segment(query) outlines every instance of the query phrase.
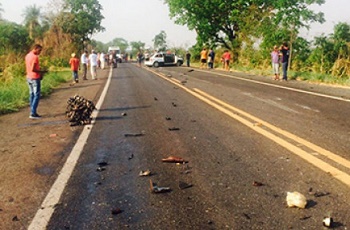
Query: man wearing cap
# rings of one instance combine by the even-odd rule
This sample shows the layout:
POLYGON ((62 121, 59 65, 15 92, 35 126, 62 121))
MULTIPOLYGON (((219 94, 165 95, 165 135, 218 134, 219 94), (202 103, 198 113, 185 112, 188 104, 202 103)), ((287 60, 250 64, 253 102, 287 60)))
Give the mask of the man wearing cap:
POLYGON ((78 83, 78 77, 79 63, 79 59, 77 58, 75 53, 72 53, 70 58, 69 63, 71 67, 73 79, 73 84, 78 83))

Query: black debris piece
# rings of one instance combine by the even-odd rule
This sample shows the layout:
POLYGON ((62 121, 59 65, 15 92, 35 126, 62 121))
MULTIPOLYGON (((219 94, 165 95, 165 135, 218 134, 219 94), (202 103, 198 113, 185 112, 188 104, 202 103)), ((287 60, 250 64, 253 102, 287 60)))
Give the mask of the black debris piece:
POLYGON ((180 128, 174 127, 170 128, 167 129, 170 131, 176 131, 180 130, 180 128))
POLYGON ((158 187, 157 184, 152 182, 152 180, 150 180, 150 188, 151 192, 156 193, 164 193, 169 192, 171 191, 170 187, 158 187))
POLYGON ((117 215, 123 212, 124 211, 118 208, 115 208, 111 210, 111 214, 113 215, 117 215))
POLYGON ((165 119, 167 120, 171 120, 171 117, 166 116, 165 119))
POLYGON ((130 160, 133 159, 134 155, 135 154, 131 154, 128 159, 130 160))
POLYGON ((108 162, 102 161, 103 162, 99 162, 98 165, 101 167, 109 165, 108 164, 108 162))
POLYGON ((129 134, 124 134, 125 137, 137 137, 145 135, 142 133, 127 133, 129 134))
POLYGON ((179 188, 183 190, 184 189, 192 187, 192 184, 189 184, 185 182, 181 181, 179 181, 179 188))
POLYGON ((19 221, 19 218, 17 216, 17 215, 13 217, 12 220, 13 221, 19 221))
POLYGON ((106 170, 106 167, 101 167, 101 166, 97 168, 96 171, 101 172, 106 170))
POLYGON ((192 69, 188 70, 188 72, 193 72, 194 70, 195 69, 192 69))
POLYGON ((76 96, 69 98, 67 102, 66 115, 68 118, 71 126, 83 125, 90 124, 92 119, 91 115, 92 113, 96 108, 93 102, 84 98, 84 97, 78 95, 74 95, 76 96))
POLYGON ((172 105, 175 107, 177 107, 177 104, 173 102, 172 101, 172 105))

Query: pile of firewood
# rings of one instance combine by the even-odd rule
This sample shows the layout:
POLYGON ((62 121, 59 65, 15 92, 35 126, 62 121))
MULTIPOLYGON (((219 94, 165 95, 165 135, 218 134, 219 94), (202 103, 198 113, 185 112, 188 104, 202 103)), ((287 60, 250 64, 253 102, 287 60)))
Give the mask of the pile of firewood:
POLYGON ((94 109, 96 108, 93 102, 84 98, 84 97, 77 95, 75 95, 75 96, 68 99, 67 104, 66 114, 71 124, 71 126, 82 125, 90 124, 92 119, 91 115, 94 109))

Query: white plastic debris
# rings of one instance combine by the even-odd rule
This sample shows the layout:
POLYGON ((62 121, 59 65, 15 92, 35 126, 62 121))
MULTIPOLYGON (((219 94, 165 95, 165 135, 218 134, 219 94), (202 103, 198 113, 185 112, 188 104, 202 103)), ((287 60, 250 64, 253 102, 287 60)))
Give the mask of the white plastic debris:
POLYGON ((151 175, 151 171, 149 170, 142 171, 144 170, 140 171, 139 176, 150 176, 151 175))
POLYGON ((333 224, 333 219, 330 217, 325 217, 323 220, 323 225, 326 227, 330 227, 331 228, 333 224))
POLYGON ((287 192, 287 196, 286 199, 288 207, 296 207, 304 209, 306 207, 307 203, 306 197, 304 195, 300 193, 295 191, 296 192, 287 192))

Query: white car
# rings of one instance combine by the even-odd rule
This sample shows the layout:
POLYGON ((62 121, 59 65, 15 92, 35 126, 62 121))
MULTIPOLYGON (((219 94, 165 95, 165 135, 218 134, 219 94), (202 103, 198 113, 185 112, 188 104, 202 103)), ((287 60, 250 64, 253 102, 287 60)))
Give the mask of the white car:
POLYGON ((158 68, 156 67, 163 66, 169 66, 171 65, 180 66, 183 64, 183 60, 181 57, 175 56, 177 55, 170 53, 166 53, 159 52, 155 53, 149 57, 146 57, 145 60, 144 64, 147 66, 151 67, 152 66, 158 68))

